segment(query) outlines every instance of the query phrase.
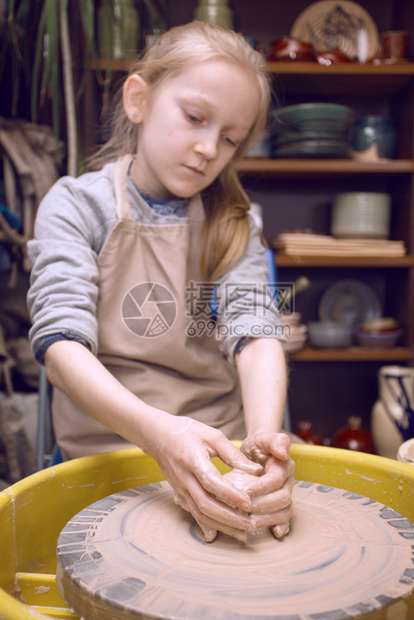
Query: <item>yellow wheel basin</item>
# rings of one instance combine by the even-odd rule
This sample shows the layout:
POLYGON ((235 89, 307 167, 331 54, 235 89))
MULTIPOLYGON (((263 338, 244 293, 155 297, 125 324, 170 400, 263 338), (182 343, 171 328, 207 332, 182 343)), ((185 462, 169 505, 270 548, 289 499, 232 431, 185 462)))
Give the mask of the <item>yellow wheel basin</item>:
MULTIPOLYGON (((5 620, 32 620, 50 618, 68 619, 77 617, 67 607, 59 593, 56 580, 56 544, 60 532, 73 515, 97 500, 122 490, 162 480, 163 476, 156 462, 138 449, 131 449, 78 459, 57 465, 27 477, 0 493, 0 619, 5 620)), ((296 463, 295 478, 339 487, 369 497, 392 508, 414 522, 414 466, 385 458, 351 451, 303 444, 292 444, 291 455, 296 463)), ((223 472, 228 469, 217 459, 217 467, 223 472)), ((405 614, 398 619, 405 620, 405 614)))

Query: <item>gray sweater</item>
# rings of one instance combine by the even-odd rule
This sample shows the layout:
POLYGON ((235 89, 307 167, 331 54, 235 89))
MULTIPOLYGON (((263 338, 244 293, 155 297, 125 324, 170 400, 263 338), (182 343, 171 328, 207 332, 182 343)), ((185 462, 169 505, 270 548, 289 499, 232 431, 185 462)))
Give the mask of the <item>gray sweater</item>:
MULTIPOLYGON (((77 178, 63 176, 50 190, 39 207, 36 219, 34 239, 28 243, 29 256, 32 262, 31 285, 28 295, 28 302, 33 324, 29 335, 35 355, 40 362, 45 350, 56 334, 83 342, 96 355, 98 351, 96 309, 98 294, 98 276, 97 259, 110 232, 116 223, 116 208, 113 183, 114 164, 110 163, 98 172, 87 173, 77 178)), ((236 346, 242 337, 274 337, 284 340, 276 304, 269 287, 267 263, 259 230, 250 216, 250 238, 247 250, 234 267, 217 282, 218 311, 217 328, 224 355, 232 362, 236 346)), ((145 224, 182 224, 185 217, 182 205, 174 212, 174 206, 167 205, 162 214, 144 202, 132 179, 127 176, 127 190, 135 221, 145 224)))

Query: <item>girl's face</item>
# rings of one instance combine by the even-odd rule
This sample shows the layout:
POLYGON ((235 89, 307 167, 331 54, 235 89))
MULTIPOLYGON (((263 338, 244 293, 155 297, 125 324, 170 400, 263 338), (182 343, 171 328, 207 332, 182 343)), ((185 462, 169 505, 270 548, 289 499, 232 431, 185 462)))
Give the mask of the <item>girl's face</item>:
POLYGON ((191 66, 157 86, 154 91, 144 94, 147 98, 139 131, 137 154, 131 169, 132 177, 140 190, 152 197, 166 200, 174 197, 189 198, 210 185, 232 158, 241 142, 247 137, 258 113, 259 95, 253 79, 241 67, 229 61, 216 59, 191 66))

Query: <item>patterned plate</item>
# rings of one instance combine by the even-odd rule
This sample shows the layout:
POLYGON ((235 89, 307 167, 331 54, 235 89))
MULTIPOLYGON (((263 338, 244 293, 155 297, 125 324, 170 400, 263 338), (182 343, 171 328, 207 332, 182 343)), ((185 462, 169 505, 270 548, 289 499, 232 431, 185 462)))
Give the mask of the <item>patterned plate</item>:
POLYGON ((312 43, 317 51, 328 50, 338 48, 352 60, 356 58, 359 62, 364 63, 376 54, 380 45, 380 39, 376 25, 369 14, 357 3, 346 0, 322 0, 312 4, 303 11, 296 19, 291 30, 291 36, 312 43))
POLYGON ((381 303, 374 289, 373 289, 362 281, 354 279, 344 279, 335 282, 325 290, 319 303, 318 310, 319 319, 322 321, 332 321, 346 324, 356 327, 366 320, 381 317, 382 314, 381 303))

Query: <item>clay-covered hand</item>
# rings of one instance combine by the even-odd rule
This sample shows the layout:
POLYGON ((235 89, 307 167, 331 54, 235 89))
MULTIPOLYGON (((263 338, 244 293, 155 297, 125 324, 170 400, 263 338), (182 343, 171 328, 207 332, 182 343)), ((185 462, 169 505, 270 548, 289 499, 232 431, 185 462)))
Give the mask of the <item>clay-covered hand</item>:
POLYGON ((191 513, 200 526, 204 533, 206 541, 212 541, 215 537, 218 530, 239 540, 246 540, 248 533, 256 528, 249 514, 252 508, 252 501, 247 493, 235 488, 223 478, 210 459, 218 457, 229 466, 257 475, 263 471, 263 467, 251 461, 226 438, 222 432, 192 419, 183 417, 170 416, 162 438, 155 449, 150 451, 160 466, 166 478, 173 488, 175 502, 191 513))
POLYGON ((273 433, 261 432, 249 437, 243 442, 241 449, 248 458, 264 465, 264 470, 261 476, 250 479, 251 483, 243 488, 252 500, 252 513, 257 529, 261 529, 265 527, 270 527, 277 538, 281 538, 289 532, 289 522, 292 512, 292 491, 294 484, 294 473, 295 465, 289 454, 290 439, 285 433, 273 433))

